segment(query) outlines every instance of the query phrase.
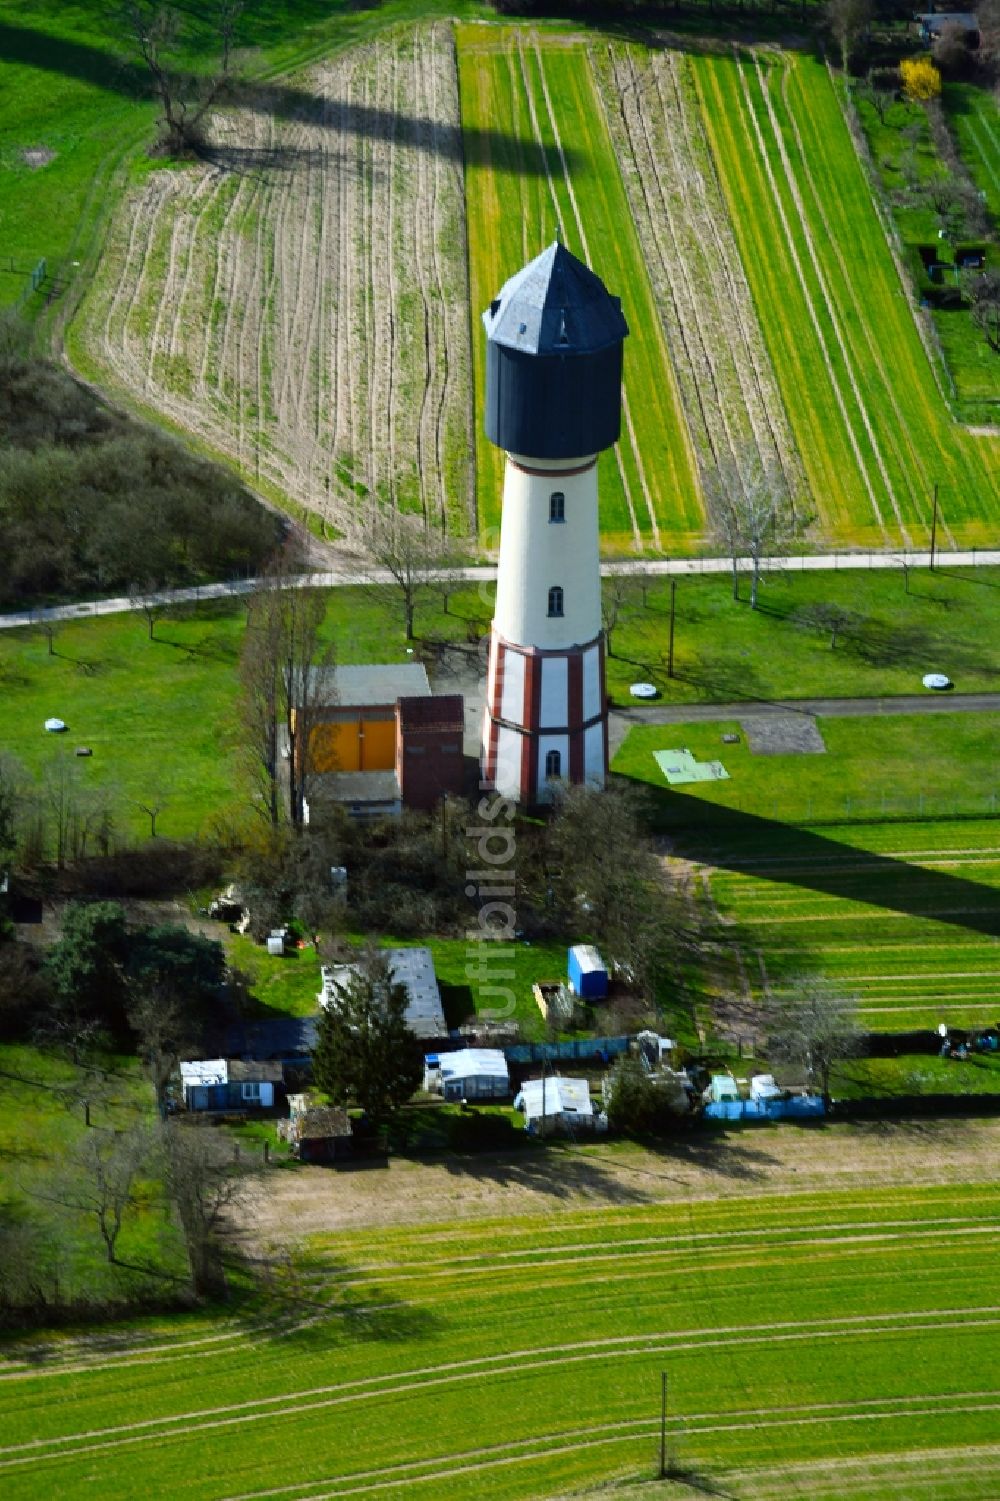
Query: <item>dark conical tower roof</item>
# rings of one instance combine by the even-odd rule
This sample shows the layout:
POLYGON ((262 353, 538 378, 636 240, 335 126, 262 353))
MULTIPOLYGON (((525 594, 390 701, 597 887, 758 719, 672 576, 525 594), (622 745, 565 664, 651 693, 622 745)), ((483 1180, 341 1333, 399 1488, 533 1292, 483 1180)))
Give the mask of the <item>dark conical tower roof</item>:
POLYGON ((508 280, 482 317, 489 339, 525 354, 542 355, 591 355, 619 343, 629 334, 619 298, 610 294, 599 277, 557 241, 508 280))
POLYGON ((610 294, 599 277, 559 243, 555 243, 506 282, 482 317, 487 333, 486 382, 484 424, 488 439, 511 454, 554 459, 586 456, 610 447, 619 437, 623 342, 629 331, 618 298, 610 294))

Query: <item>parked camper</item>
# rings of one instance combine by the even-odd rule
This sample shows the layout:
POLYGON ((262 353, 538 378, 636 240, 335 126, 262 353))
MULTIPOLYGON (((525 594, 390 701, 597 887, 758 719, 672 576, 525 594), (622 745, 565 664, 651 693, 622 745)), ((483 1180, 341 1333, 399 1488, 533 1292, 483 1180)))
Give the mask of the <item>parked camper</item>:
POLYGON ((469 1048, 449 1053, 425 1055, 424 1090, 441 1094, 448 1101, 505 1098, 510 1094, 510 1082, 506 1060, 502 1050, 469 1048))
POLYGON ((525 1130, 536 1134, 573 1133, 580 1131, 602 1131, 607 1129, 606 1116, 595 1113, 587 1081, 555 1075, 541 1079, 525 1081, 514 1101, 514 1107, 525 1114, 525 1130))

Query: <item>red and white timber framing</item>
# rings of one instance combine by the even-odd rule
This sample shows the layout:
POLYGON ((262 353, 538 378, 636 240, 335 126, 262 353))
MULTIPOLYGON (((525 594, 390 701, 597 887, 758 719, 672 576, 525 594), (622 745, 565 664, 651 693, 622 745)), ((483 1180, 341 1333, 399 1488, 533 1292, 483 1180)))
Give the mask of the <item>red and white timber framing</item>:
POLYGON ((483 736, 483 781, 507 797, 525 806, 550 800, 555 779, 604 785, 608 763, 604 634, 578 648, 546 650, 509 643, 494 629, 491 639, 483 736))

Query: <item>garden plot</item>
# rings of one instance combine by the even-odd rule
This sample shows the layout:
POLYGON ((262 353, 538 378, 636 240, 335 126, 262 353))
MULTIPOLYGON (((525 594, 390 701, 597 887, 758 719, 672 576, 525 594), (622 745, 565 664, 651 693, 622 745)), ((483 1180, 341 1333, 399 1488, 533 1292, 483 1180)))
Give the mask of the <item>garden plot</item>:
POLYGON ((793 502, 805 494, 804 475, 702 127, 686 57, 679 53, 610 45, 593 51, 593 65, 604 98, 615 102, 606 115, 673 360, 700 463, 711 473, 717 469, 751 479, 764 473, 778 477, 793 502))
POLYGON ((973 85, 949 84, 946 91, 945 104, 950 124, 956 133, 962 153, 986 199, 995 220, 1000 213, 1000 111, 994 98, 987 90, 973 85))
MULTIPOLYGON (((473 322, 505 280, 557 236, 602 276, 613 293, 621 294, 631 333, 626 343, 621 442, 600 460, 601 535, 612 548, 686 549, 700 538, 703 522, 694 450, 658 308, 609 133, 604 92, 593 74, 587 42, 573 38, 548 39, 523 28, 457 27, 467 163, 466 178, 473 322)), ((478 465, 480 512, 485 523, 498 518, 502 481, 502 457, 487 442, 479 442, 478 465)), ((478 410, 483 398, 485 354, 482 339, 474 340, 478 410)))
POLYGON ((212 118, 210 160, 192 167, 149 172, 115 217, 97 278, 82 310, 81 343, 101 374, 235 462, 250 481, 335 521, 371 493, 459 535, 475 531, 471 444, 471 392, 457 83, 450 29, 443 23, 398 33, 335 58, 305 77, 291 104, 281 91, 212 118))

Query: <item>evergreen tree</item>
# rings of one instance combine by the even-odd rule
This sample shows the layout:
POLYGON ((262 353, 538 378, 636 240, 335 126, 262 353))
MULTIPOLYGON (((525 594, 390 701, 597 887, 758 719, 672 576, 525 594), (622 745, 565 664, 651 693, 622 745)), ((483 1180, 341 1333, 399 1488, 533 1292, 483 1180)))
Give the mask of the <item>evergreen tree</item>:
POLYGON ((421 1061, 416 1037, 406 1024, 407 988, 393 979, 390 963, 384 955, 370 953, 362 960, 346 983, 337 987, 335 998, 325 1007, 319 1019, 313 1059, 314 1082, 338 1105, 356 1103, 374 1124, 392 1115, 416 1091, 421 1079, 421 1061))

